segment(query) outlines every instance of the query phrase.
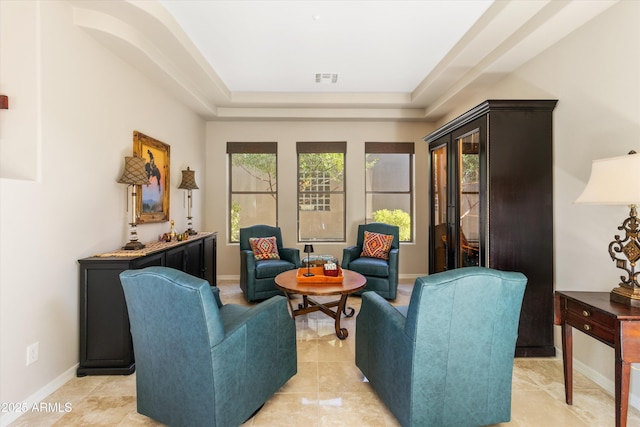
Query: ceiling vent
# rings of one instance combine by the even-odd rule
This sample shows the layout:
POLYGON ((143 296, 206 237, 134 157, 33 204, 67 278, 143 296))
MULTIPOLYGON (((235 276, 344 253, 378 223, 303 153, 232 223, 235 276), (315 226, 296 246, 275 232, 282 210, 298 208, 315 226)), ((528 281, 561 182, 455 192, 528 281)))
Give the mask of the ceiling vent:
POLYGON ((333 83, 333 84, 337 83, 338 78, 338 74, 336 73, 316 73, 315 76, 315 82, 318 83, 333 83))

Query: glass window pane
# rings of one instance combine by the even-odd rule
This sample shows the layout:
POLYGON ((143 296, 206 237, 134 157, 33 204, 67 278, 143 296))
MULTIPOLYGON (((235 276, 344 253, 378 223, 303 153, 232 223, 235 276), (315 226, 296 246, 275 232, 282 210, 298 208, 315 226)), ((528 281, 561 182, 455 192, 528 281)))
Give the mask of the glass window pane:
POLYGON ((298 152, 298 241, 344 241, 345 223, 345 215, 344 152, 342 145, 336 146, 336 149, 340 148, 341 152, 308 152, 310 145, 306 145, 304 150, 298 152))
POLYGON ((368 194, 366 202, 366 222, 382 222, 399 226, 400 241, 411 241, 412 237, 411 233, 412 229, 411 224, 411 194, 368 194))
POLYGON ((298 156, 300 191, 328 191, 344 191, 344 153, 300 153, 298 156), (317 186, 322 185, 322 190, 317 186))
POLYGON ((335 194, 330 196, 329 195, 331 210, 303 210, 302 205, 299 214, 299 241, 312 241, 316 240, 323 241, 344 241, 344 194, 335 194))
POLYGON ((434 262, 433 269, 435 273, 447 270, 447 204, 447 154, 446 145, 435 149, 431 152, 432 186, 432 205, 433 237, 434 251, 433 258, 434 262))
POLYGON ((262 192, 275 192, 277 184, 276 167, 276 154, 240 154, 236 153, 232 155, 232 177, 231 179, 233 192, 245 191, 262 192))
POLYGON ((400 230, 400 242, 412 241, 412 215, 413 197, 412 180, 413 144, 406 143, 399 145, 395 143, 367 143, 366 166, 365 192, 366 196, 366 222, 382 222, 398 226, 400 230))
POLYGON ((475 132, 457 140, 460 160, 459 169, 459 179, 460 185, 459 192, 460 208, 459 206, 460 230, 460 242, 459 252, 460 266, 475 266, 479 265, 479 239, 480 225, 479 206, 480 202, 479 193, 479 133, 475 132))
POLYGON ((408 154, 390 154, 370 153, 366 155, 367 169, 366 191, 382 192, 391 191, 410 191, 410 164, 411 156, 408 154))
POLYGON ((261 223, 277 226, 277 160, 273 143, 241 143, 235 144, 229 143, 228 147, 230 163, 229 174, 230 201, 229 224, 229 236, 230 242, 238 242, 240 228, 261 223), (262 148, 266 152, 259 152, 262 148))
POLYGON ((264 224, 276 226, 276 199, 275 195, 267 194, 233 194, 231 204, 231 241, 237 242, 239 238, 239 229, 256 224, 264 224))
POLYGON ((433 199, 433 217, 434 225, 442 224, 446 224, 447 192, 447 159, 446 146, 443 146, 432 151, 432 181, 433 185, 432 189, 433 199))

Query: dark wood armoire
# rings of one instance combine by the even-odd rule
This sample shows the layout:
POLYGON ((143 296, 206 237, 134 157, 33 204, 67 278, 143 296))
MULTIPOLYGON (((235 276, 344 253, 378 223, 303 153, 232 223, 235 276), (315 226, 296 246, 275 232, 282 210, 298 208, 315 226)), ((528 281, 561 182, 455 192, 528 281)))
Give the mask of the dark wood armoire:
POLYGON ((552 116, 557 100, 488 100, 431 133, 423 139, 429 144, 430 158, 430 188, 429 274, 466 266, 484 266, 501 270, 522 272, 528 279, 520 320, 516 356, 555 356, 553 336, 553 286, 554 273, 553 240, 553 145, 552 116))

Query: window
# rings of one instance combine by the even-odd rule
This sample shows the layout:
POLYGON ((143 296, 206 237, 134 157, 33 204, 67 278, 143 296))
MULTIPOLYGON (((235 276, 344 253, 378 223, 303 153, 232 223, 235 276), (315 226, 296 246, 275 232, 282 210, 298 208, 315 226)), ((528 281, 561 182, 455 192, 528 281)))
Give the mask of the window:
POLYGON ((399 226, 400 231, 400 241, 408 242, 413 240, 412 228, 413 220, 413 165, 414 143, 401 143, 365 142, 366 164, 365 193, 366 199, 366 222, 382 222, 399 226))
POLYGON ((277 225, 277 142, 227 142, 227 149, 229 164, 229 242, 239 242, 239 230, 250 225, 260 224, 277 225))
POLYGON ((346 204, 345 165, 346 142, 297 142, 298 166, 298 241, 345 241, 345 208, 346 204))

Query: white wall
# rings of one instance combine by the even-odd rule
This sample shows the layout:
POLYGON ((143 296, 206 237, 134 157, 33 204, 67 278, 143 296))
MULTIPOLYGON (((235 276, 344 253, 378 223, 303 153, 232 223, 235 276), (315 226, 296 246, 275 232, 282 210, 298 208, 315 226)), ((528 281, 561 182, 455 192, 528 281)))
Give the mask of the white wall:
POLYGON ((208 122, 207 127, 206 159, 207 167, 206 186, 207 190, 206 219, 205 225, 207 229, 218 231, 218 277, 238 278, 240 273, 239 252, 238 244, 228 244, 227 224, 228 200, 227 196, 228 172, 226 149, 226 141, 278 141, 278 213, 285 246, 303 248, 302 244, 297 243, 297 168, 296 141, 347 141, 346 170, 347 203, 346 214, 347 239, 345 243, 313 243, 316 254, 330 254, 341 260, 343 247, 355 243, 358 224, 365 222, 365 161, 364 146, 366 141, 387 142, 415 142, 415 242, 401 244, 400 261, 401 276, 415 276, 427 274, 428 214, 427 172, 428 148, 422 138, 432 130, 433 126, 424 123, 390 122, 307 122, 303 121, 279 122, 246 122, 228 121, 224 122, 208 122))
MULTIPOLYGON (((623 206, 597 206, 572 204, 584 188, 588 180, 593 159, 625 155, 632 149, 640 153, 640 19, 640 1, 622 1, 525 65, 495 86, 481 90, 475 99, 468 99, 465 105, 460 105, 456 115, 488 98, 547 98, 560 100, 554 112, 554 168, 555 286, 557 290, 608 291, 617 286, 622 270, 617 269, 608 254, 608 245, 619 232, 616 227, 628 216, 629 209, 623 206)), ((593 379, 612 392, 614 382, 614 355, 612 349, 581 333, 574 333, 574 359, 579 367, 593 379)), ((637 370, 632 370, 632 403, 640 408, 640 377, 637 370)), ((559 327, 556 327, 556 347, 560 345, 559 327)))
MULTIPOLYGON (((196 171, 196 180, 204 185, 204 121, 153 85, 140 73, 116 57, 73 23, 71 6, 63 1, 23 2, 1 1, 0 5, 2 45, 0 71, 2 93, 9 96, 10 110, 0 110, 0 125, 3 147, 18 147, 26 142, 38 150, 24 168, 36 167, 37 173, 26 172, 27 179, 10 179, 6 176, 20 177, 20 169, 2 175, 0 182, 0 334, 1 346, 0 369, 0 402, 22 402, 73 375, 78 361, 79 323, 78 306, 79 292, 77 259, 118 248, 128 240, 126 186, 116 183, 122 172, 125 156, 132 154, 132 131, 138 130, 171 145, 171 215, 178 231, 186 229, 186 210, 183 190, 178 190, 182 170, 189 166, 196 171), (25 367, 26 346, 39 341, 39 361, 25 367), (36 57, 37 70, 23 69, 23 56, 36 57), (25 38, 15 32, 18 27, 37 32, 25 38), (3 25, 18 20, 21 26, 3 25), (38 117, 33 122, 23 118, 38 117)), ((154 240, 170 226, 166 223, 139 225, 138 231, 142 241, 154 240)), ((199 230, 203 221, 204 192, 196 192, 194 199, 194 227, 199 230)), ((1 414, 4 423, 12 414, 1 414)))

